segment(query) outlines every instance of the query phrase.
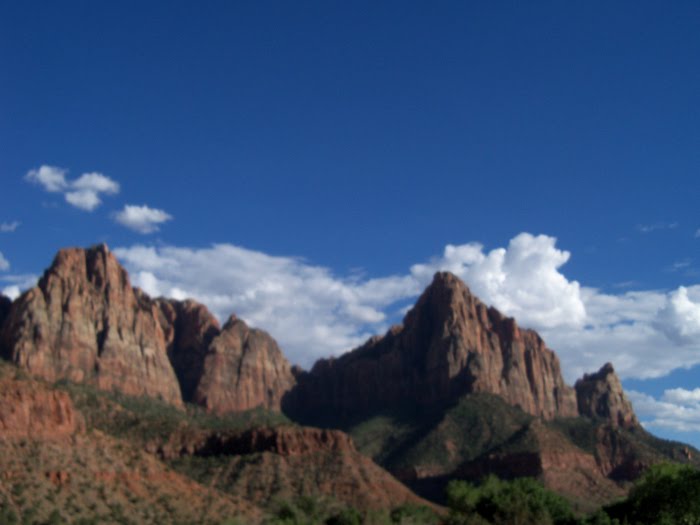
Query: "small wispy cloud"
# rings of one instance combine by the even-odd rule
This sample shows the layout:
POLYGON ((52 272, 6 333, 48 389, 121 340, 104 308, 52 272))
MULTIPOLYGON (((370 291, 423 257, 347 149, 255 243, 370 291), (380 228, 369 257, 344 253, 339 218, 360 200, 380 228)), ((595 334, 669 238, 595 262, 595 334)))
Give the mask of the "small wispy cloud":
POLYGON ((650 233, 655 231, 676 229, 680 224, 677 222, 657 222, 650 224, 637 224, 637 230, 641 233, 650 233))
POLYGON ((5 271, 9 269, 10 268, 10 264, 8 260, 4 257, 4 256, 1 251, 0 254, 0 271, 5 271))
POLYGON ((696 238, 700 238, 700 229, 696 230, 694 237, 696 238))
POLYGON ((665 268, 665 271, 670 272, 676 272, 688 269, 692 263, 692 259, 686 258, 675 262, 665 268))
POLYGON ((8 233, 15 232, 20 225, 21 223, 18 221, 14 221, 10 222, 4 222, 0 223, 0 232, 4 233, 8 233))
POLYGON ((140 206, 134 205, 125 205, 123 209, 115 214, 114 218, 116 222, 132 230, 142 234, 148 234, 158 231, 160 225, 173 219, 171 215, 164 211, 159 209, 151 208, 145 205, 140 206))
POLYGON ((46 191, 52 193, 63 193, 65 200, 73 206, 86 211, 94 211, 102 202, 100 194, 111 195, 119 193, 120 187, 117 182, 101 173, 96 172, 86 173, 71 181, 66 179, 67 169, 42 164, 40 168, 31 170, 25 175, 25 180, 40 186, 46 191))

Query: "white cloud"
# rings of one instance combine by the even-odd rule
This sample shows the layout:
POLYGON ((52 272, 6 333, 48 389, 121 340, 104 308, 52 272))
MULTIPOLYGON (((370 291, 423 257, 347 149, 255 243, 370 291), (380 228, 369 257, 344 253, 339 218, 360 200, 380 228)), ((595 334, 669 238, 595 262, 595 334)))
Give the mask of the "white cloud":
POLYGON ((650 395, 635 391, 628 391, 627 394, 632 403, 636 413, 643 425, 647 428, 668 430, 678 432, 700 432, 700 391, 696 390, 691 391, 680 389, 666 390, 661 400, 656 399, 650 395))
POLYGON ((468 244, 459 246, 447 245, 442 257, 425 264, 414 265, 410 271, 423 283, 428 282, 436 270, 449 270, 469 284, 473 292, 483 300, 514 317, 522 324, 540 327, 582 326, 586 317, 586 308, 581 296, 580 284, 575 281, 568 281, 558 269, 570 259, 570 253, 555 248, 556 239, 545 235, 534 236, 524 232, 511 240, 507 248, 497 248, 485 254, 480 244, 468 244))
POLYGON ((10 264, 8 260, 4 257, 4 256, 1 251, 0 254, 0 271, 5 271, 9 269, 10 268, 10 264))
POLYGON ((67 172, 65 169, 52 166, 42 165, 40 168, 31 170, 26 174, 25 179, 30 182, 37 184, 43 187, 45 191, 52 192, 63 192, 68 186, 65 176, 67 172))
POLYGON ((38 278, 38 276, 31 274, 18 274, 14 275, 2 275, 0 278, 0 282, 10 283, 2 288, 2 293, 13 300, 20 295, 21 292, 30 288, 36 285, 38 278))
POLYGON ((542 235, 519 234, 505 247, 487 251, 479 244, 448 245, 442 255, 425 263, 413 265, 405 274, 369 279, 355 274, 345 277, 297 258, 273 256, 228 244, 219 244, 208 248, 154 247, 139 245, 115 250, 132 274, 135 283, 154 295, 192 297, 204 303, 222 320, 234 312, 253 325, 266 329, 276 338, 292 361, 308 367, 316 358, 341 353, 358 345, 370 335, 382 333, 407 302, 413 302, 438 270, 448 270, 460 276, 483 301, 516 318, 521 325, 537 329, 547 343, 559 355, 566 379, 570 382, 610 360, 622 378, 649 378, 662 376, 677 368, 687 368, 700 362, 700 286, 680 288, 675 291, 630 291, 620 294, 608 294, 567 279, 561 270, 571 254, 556 247, 556 238, 542 235))
POLYGON ((0 232, 4 233, 8 233, 15 232, 20 225, 21 223, 18 221, 14 221, 10 222, 4 222, 0 223, 0 232))
POLYGON ((664 401, 680 404, 700 404, 700 388, 696 388, 692 390, 689 390, 681 388, 677 388, 673 389, 665 390, 663 397, 664 401))
POLYGON ((94 211, 101 203, 100 194, 114 195, 118 193, 120 188, 118 183, 110 178, 98 172, 86 173, 71 181, 66 180, 67 169, 43 165, 38 169, 29 171, 24 178, 30 182, 41 185, 47 192, 63 193, 66 202, 80 209, 87 211, 94 211))
POLYGON ((101 204, 101 200, 96 192, 88 190, 81 190, 83 191, 69 192, 65 193, 65 200, 70 204, 86 211, 92 211, 101 204))
POLYGON ((96 172, 86 173, 71 183, 71 187, 80 191, 91 191, 97 193, 115 194, 119 193, 120 188, 119 184, 103 174, 96 172))
POLYGON ((637 229, 642 233, 650 233, 655 231, 672 229, 676 229, 679 225, 678 222, 658 222, 651 224, 643 224, 637 225, 637 229))
POLYGON ((387 312, 395 311, 397 302, 415 298, 430 281, 436 270, 450 270, 466 280, 476 295, 513 315, 517 314, 522 322, 547 326, 582 326, 586 312, 578 283, 567 281, 557 269, 569 259, 569 253, 555 249, 555 238, 522 234, 512 240, 507 249, 499 248, 487 253, 477 244, 447 246, 442 256, 424 264, 414 265, 408 274, 369 279, 353 276, 346 278, 333 275, 327 268, 312 265, 294 257, 277 257, 227 244, 220 244, 204 249, 136 246, 114 250, 133 274, 135 283, 152 295, 188 295, 208 305, 221 320, 233 312, 252 324, 266 329, 278 339, 292 361, 308 366, 317 358, 340 353, 358 345, 371 335, 383 332, 387 327, 387 312))
POLYGON ((173 219, 174 218, 163 210, 151 208, 147 206, 125 205, 125 207, 114 215, 115 220, 120 224, 128 228, 143 234, 152 233, 159 230, 159 225, 173 219))
POLYGON ((21 293, 21 292, 20 288, 16 285, 11 285, 2 289, 2 294, 14 301, 21 293))
POLYGON ((659 311, 654 324, 672 340, 681 345, 693 345, 700 341, 700 286, 688 288, 682 286, 667 296, 665 305, 659 311))

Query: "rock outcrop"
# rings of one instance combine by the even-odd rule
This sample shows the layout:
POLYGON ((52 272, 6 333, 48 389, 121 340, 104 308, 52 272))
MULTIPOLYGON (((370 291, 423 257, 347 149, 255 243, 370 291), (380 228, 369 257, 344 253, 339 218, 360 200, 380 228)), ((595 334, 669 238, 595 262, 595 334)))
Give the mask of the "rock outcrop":
POLYGON ((87 250, 77 249, 61 250, 36 287, 25 293, 14 303, 2 334, 2 340, 11 360, 35 375, 51 381, 63 378, 78 382, 91 382, 104 389, 117 389, 128 394, 158 397, 175 404, 180 404, 179 387, 166 353, 164 336, 157 318, 157 307, 148 297, 131 287, 128 275, 104 244, 87 250))
POLYGON ((622 386, 611 364, 607 362, 597 373, 587 374, 576 382, 575 387, 577 396, 578 408, 580 415, 596 419, 603 419, 610 423, 613 427, 618 426, 625 428, 631 428, 639 426, 639 424, 631 404, 624 393, 622 386))
POLYGON ((66 249, 59 251, 51 267, 46 271, 36 287, 26 292, 14 302, 0 336, 7 357, 32 374, 50 381, 66 379, 76 382, 87 382, 107 390, 115 389, 130 395, 146 395, 159 398, 176 405, 181 405, 181 395, 176 377, 167 355, 165 339, 159 320, 159 310, 155 302, 131 286, 128 275, 104 244, 88 249, 66 249))
POLYGON ((546 487, 576 502, 585 510, 592 510, 598 506, 601 501, 610 501, 625 494, 625 490, 607 477, 607 473, 601 469, 596 455, 580 448, 571 442, 567 436, 536 419, 517 433, 505 444, 461 466, 457 471, 457 476, 477 480, 489 474, 494 474, 502 478, 531 477, 540 479, 546 487))
MULTIPOLYGON (((10 307, 4 324, 0 323, 0 348, 4 357, 37 376, 50 381, 65 379, 76 382, 86 382, 107 390, 117 390, 128 395, 145 395, 158 398, 179 407, 183 401, 199 403, 215 413, 241 411, 257 407, 279 410, 281 397, 295 384, 292 369, 273 339, 263 331, 251 329, 233 316, 221 330, 215 317, 202 305, 191 300, 181 301, 151 298, 140 290, 131 286, 127 272, 104 244, 85 250, 76 248, 61 250, 36 287, 26 292, 10 307)), ((9 302, 3 296, 0 300, 0 322, 9 302)))
POLYGON ((206 485, 242 497, 247 501, 263 505, 280 500, 292 500, 302 495, 326 496, 361 509, 388 509, 405 503, 433 505, 417 496, 370 459, 357 451, 351 438, 341 431, 285 426, 271 428, 259 428, 237 433, 217 433, 201 435, 192 440, 192 435, 176 445, 177 439, 167 444, 165 459, 172 459, 174 451, 179 450, 179 456, 216 457, 216 461, 208 462, 212 467, 205 473, 206 485))
POLYGON ((58 439, 72 435, 82 428, 82 421, 75 409, 69 395, 64 392, 49 389, 38 383, 25 380, 16 380, 5 376, 0 381, 0 439, 18 439, 51 440, 58 439))
POLYGON ((194 394, 194 401, 212 412, 220 414, 228 412, 242 411, 258 407, 279 410, 283 395, 293 387, 295 380, 289 363, 280 350, 274 339, 264 331, 250 328, 241 319, 231 316, 218 335, 212 340, 204 359, 202 376, 194 394))
POLYGON ((432 283, 405 317, 403 325, 392 328, 384 337, 371 338, 364 346, 336 359, 319 360, 311 371, 298 376, 299 386, 285 399, 284 408, 293 414, 327 415, 332 418, 344 417, 398 406, 407 402, 414 402, 424 406, 444 404, 466 393, 485 392, 495 394, 528 413, 548 419, 558 416, 576 416, 578 412, 574 390, 564 383, 557 356, 548 349, 536 332, 519 328, 514 320, 487 306, 473 296, 465 284, 451 273, 442 272, 436 274, 432 283))
POLYGON ((193 401, 195 391, 202 376, 205 357, 210 343, 221 331, 217 320, 204 305, 191 300, 179 301, 173 300, 157 299, 161 313, 160 322, 165 336, 167 353, 180 385, 183 400, 189 402, 193 401))

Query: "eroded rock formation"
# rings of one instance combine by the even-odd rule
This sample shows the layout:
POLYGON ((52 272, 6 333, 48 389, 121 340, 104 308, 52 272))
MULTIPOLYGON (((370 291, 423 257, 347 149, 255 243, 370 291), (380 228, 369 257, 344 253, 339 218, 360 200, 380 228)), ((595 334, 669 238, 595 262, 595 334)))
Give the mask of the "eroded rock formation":
POLYGON ((183 401, 193 401, 195 391, 202 376, 205 357, 210 343, 221 331, 217 320, 204 305, 191 300, 180 301, 163 299, 157 299, 161 314, 160 322, 165 336, 168 355, 180 385, 183 401))
POLYGON ((40 440, 48 440, 59 439, 73 434, 82 428, 82 421, 80 416, 76 411, 68 394, 57 390, 49 389, 35 381, 17 380, 5 376, 0 381, 0 438, 7 439, 29 438, 40 440))
POLYGON ((608 421, 612 426, 619 426, 625 428, 631 428, 639 425, 631 404, 624 393, 622 386, 611 364, 607 362, 598 372, 591 374, 585 374, 583 378, 578 380, 575 385, 579 413, 584 416, 608 421))
MULTIPOLYGON (((152 299, 140 290, 131 286, 128 274, 104 244, 86 250, 77 248, 61 250, 36 287, 23 294, 9 309, 5 323, 0 325, 0 346, 5 357, 34 375, 50 381, 65 379, 76 382, 86 382, 106 390, 116 390, 129 395, 145 395, 158 398, 179 407, 183 401, 194 401, 217 413, 245 410, 260 407, 279 410, 281 397, 294 383, 291 367, 272 338, 264 332, 251 329, 233 316, 221 331, 214 316, 202 305, 191 300, 183 301, 152 299)), ((8 301, 3 298, 0 303, 0 320, 8 301)))
POLYGON ((334 417, 357 414, 413 402, 423 405, 438 405, 470 392, 486 392, 496 394, 528 413, 548 419, 558 416, 577 416, 575 391, 563 382, 558 359, 534 331, 520 329, 514 320, 487 306, 473 296, 465 284, 451 273, 442 272, 436 274, 432 283, 405 317, 403 325, 392 328, 384 337, 372 338, 363 346, 336 359, 319 360, 309 373, 303 373, 298 376, 299 386, 285 400, 285 406, 291 413, 324 414, 334 417))
POLYGON ((257 407, 279 410, 282 396, 293 387, 295 381, 289 363, 280 350, 274 339, 264 331, 250 328, 241 319, 231 316, 221 331, 211 342, 204 360, 202 376, 194 395, 194 400, 210 411, 217 413, 241 411, 257 407))
POLYGON ((130 395, 146 395, 159 398, 176 405, 181 404, 180 388, 167 355, 164 335, 159 322, 157 305, 144 294, 132 288, 128 275, 104 244, 90 249, 66 249, 59 251, 51 267, 44 273, 37 286, 26 292, 14 302, 0 336, 3 348, 11 360, 34 375, 50 381, 65 379, 77 382, 88 382, 107 390, 115 389, 130 395))

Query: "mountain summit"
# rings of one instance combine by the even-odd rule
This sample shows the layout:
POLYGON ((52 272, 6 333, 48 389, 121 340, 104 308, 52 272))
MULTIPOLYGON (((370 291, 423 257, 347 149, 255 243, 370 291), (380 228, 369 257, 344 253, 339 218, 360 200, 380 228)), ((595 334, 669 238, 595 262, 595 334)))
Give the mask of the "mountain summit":
POLYGON ((86 249, 74 248, 60 250, 36 286, 19 297, 10 307, 0 331, 0 346, 3 356, 38 377, 51 381, 62 379, 88 383, 105 390, 116 390, 129 395, 144 395, 161 399, 176 406, 181 406, 183 401, 194 401, 214 412, 241 411, 259 407, 279 410, 281 396, 294 382, 290 366, 272 338, 263 331, 248 328, 242 320, 231 321, 222 329, 206 307, 191 300, 183 301, 153 299, 131 284, 127 273, 105 244, 86 249))
POLYGON ((548 419, 578 415, 575 391, 564 383, 557 357, 534 331, 519 328, 515 320, 482 303, 459 278, 448 272, 439 272, 411 310, 406 314, 403 324, 392 328, 382 337, 372 338, 363 346, 336 359, 319 360, 310 372, 299 375, 299 385, 287 403, 292 412, 298 412, 354 415, 392 407, 410 400, 422 406, 444 405, 467 393, 492 393, 530 414, 548 419))

